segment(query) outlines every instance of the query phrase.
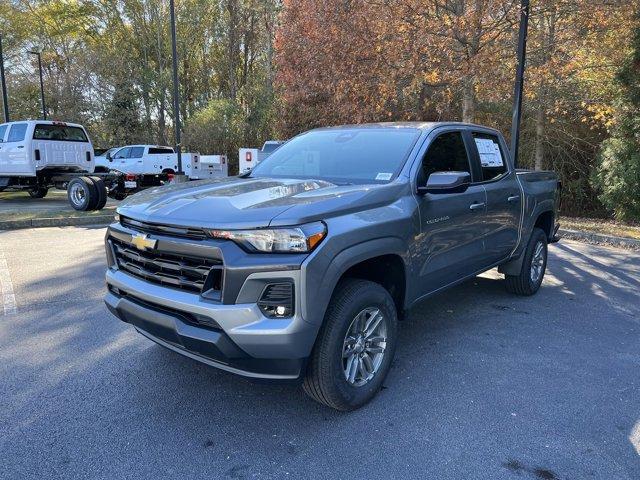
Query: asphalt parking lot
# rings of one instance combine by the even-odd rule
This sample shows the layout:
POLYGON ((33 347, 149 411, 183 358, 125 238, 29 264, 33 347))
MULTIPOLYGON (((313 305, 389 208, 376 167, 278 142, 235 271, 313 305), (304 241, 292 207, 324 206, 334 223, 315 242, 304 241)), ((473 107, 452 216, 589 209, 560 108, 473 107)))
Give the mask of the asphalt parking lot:
POLYGON ((108 313, 102 302, 104 282, 103 228, 66 227, 0 232, 0 277, 3 303, 0 317, 0 478, 131 478, 154 477, 262 478, 585 479, 640 479, 640 254, 618 249, 590 246, 568 241, 552 246, 547 277, 537 297, 521 298, 507 294, 497 274, 492 271, 421 304, 402 325, 397 358, 383 390, 371 404, 354 413, 337 413, 312 402, 297 387, 254 384, 159 348, 108 313))

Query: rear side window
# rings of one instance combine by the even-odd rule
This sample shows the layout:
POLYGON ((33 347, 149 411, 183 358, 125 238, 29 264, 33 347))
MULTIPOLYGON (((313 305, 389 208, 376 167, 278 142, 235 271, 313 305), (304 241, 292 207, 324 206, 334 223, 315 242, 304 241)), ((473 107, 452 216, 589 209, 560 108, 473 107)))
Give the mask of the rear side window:
POLYGON ((143 156, 144 151, 144 147, 132 147, 129 156, 129 158, 142 158, 143 156))
POLYGON ((10 129, 8 138, 7 142, 19 142, 24 140, 27 128, 27 123, 20 123, 18 124, 12 124, 10 129))
POLYGON ((49 124, 37 124, 34 131, 33 139, 42 140, 64 141, 77 142, 88 142, 87 136, 82 128, 73 126, 49 124))
POLYGON ((149 154, 174 154, 173 149, 165 147, 150 147, 149 150, 149 154))
POLYGON ((451 171, 470 172, 470 166, 467 153, 461 132, 449 132, 440 135, 432 142, 424 156, 422 163, 422 172, 425 182, 431 174, 435 172, 446 172, 451 171))
POLYGON ((482 173, 482 181, 488 181, 497 178, 504 174, 507 170, 505 156, 502 151, 498 138, 494 135, 474 133, 473 136, 478 152, 480 160, 482 173))
POLYGON ((0 143, 4 142, 4 136, 5 136, 8 125, 4 124, 6 125, 0 125, 0 143))

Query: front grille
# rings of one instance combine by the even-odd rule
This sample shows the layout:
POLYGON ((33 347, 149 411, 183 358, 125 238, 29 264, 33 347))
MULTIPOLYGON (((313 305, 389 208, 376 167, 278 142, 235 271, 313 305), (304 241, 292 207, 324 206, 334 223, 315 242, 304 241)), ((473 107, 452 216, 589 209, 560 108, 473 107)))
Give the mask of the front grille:
POLYGON ((126 227, 140 232, 172 236, 175 237, 186 238, 198 240, 202 240, 207 238, 205 231, 201 229, 188 227, 180 227, 165 225, 148 223, 121 216, 120 219, 121 224, 126 227))
POLYGON ((215 259, 171 254, 155 250, 143 252, 124 242, 111 238, 116 261, 119 268, 137 277, 153 283, 190 292, 199 293, 207 292, 209 298, 219 297, 222 285, 222 261, 215 259))

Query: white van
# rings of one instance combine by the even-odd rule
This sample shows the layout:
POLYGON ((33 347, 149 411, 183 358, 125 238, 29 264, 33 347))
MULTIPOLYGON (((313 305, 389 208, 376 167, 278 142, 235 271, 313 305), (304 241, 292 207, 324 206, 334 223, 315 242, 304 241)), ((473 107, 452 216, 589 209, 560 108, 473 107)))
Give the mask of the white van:
MULTIPOLYGON (((30 120, 0 124, 0 177, 21 177, 32 178, 37 176, 39 172, 46 171, 83 172, 92 173, 94 169, 93 147, 85 130, 81 125, 69 123, 52 121, 36 121, 30 120)), ((13 178, 12 183, 16 182, 17 178, 13 178)))

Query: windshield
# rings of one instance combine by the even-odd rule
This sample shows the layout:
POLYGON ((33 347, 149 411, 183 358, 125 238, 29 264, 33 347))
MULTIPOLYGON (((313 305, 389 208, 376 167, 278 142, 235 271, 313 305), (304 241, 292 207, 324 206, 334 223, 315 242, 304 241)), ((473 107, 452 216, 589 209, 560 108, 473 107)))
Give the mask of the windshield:
POLYGON ((418 129, 406 128, 355 128, 343 129, 314 130, 298 136, 283 145, 255 167, 250 173, 250 177, 273 177, 314 178, 339 181, 345 181, 349 183, 380 182, 388 182, 398 173, 420 133, 418 129))

